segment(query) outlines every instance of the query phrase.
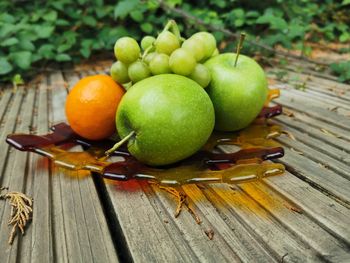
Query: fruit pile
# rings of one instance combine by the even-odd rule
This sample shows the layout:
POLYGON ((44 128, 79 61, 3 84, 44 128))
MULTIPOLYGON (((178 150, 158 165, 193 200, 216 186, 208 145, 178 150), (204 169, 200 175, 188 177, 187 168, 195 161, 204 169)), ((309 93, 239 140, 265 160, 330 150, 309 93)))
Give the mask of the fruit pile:
POLYGON ((66 111, 69 123, 74 131, 85 138, 101 140, 101 136, 92 136, 97 133, 107 137, 114 131, 111 127, 116 127, 120 141, 105 154, 111 154, 125 142, 129 151, 135 158, 144 163, 155 166, 171 164, 188 157, 202 148, 212 133, 214 128, 221 131, 236 131, 247 127, 257 116, 263 107, 268 95, 267 81, 263 70, 253 59, 239 54, 244 37, 242 37, 236 53, 219 54, 214 36, 207 32, 199 32, 186 39, 182 38, 175 22, 170 20, 157 38, 150 36, 143 37, 140 47, 136 40, 129 37, 122 37, 116 41, 114 50, 117 61, 111 66, 111 77, 100 75, 78 84, 69 94, 66 105, 66 111), (114 91, 104 92, 107 86, 114 91), (120 91, 122 85, 128 92, 120 91), (117 85, 112 85, 110 81, 117 85))
POLYGON ((207 87, 211 79, 211 75, 207 67, 202 64, 208 59, 218 54, 218 50, 216 47, 216 41, 213 35, 207 32, 199 32, 186 39, 181 37, 175 21, 170 20, 162 32, 155 38, 152 36, 145 36, 141 42, 141 48, 135 39, 128 37, 123 37, 117 40, 114 47, 114 51, 117 61, 112 66, 110 72, 113 79, 117 82, 127 87, 141 80, 154 75, 172 73, 189 77, 204 88, 207 87))

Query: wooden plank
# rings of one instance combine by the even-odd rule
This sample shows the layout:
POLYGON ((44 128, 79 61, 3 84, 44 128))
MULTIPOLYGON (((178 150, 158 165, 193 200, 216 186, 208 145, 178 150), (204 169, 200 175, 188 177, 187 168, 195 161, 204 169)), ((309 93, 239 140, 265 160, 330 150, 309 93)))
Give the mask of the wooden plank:
POLYGON ((264 183, 255 182, 248 184, 243 184, 239 186, 243 191, 260 204, 263 208, 267 210, 276 218, 281 219, 281 224, 294 233, 317 251, 327 260, 335 262, 342 262, 349 258, 349 249, 338 239, 333 236, 307 215, 292 202, 288 201, 264 183))
POLYGON ((3 90, 2 91, 0 101, 0 133, 5 123, 5 118, 6 110, 8 110, 9 106, 8 104, 12 101, 10 100, 13 94, 11 89, 7 88, 3 90))
MULTIPOLYGON (((322 227, 348 244, 350 244, 350 230, 348 227, 348 218, 350 215, 350 209, 345 207, 337 201, 326 196, 325 193, 312 186, 307 182, 300 179, 289 172, 287 172, 282 176, 277 176, 264 179, 265 183, 286 200, 290 202, 290 206, 294 205, 310 216, 310 218, 316 222, 322 227)), ((220 148, 226 152, 230 152, 230 147, 226 146, 220 148)), ((283 221, 283 217, 279 219, 283 221)), ((318 172, 318 169, 314 170, 318 172)))
POLYGON ((328 109, 333 106, 343 107, 345 109, 349 109, 348 101, 337 100, 328 95, 320 95, 320 93, 314 92, 314 94, 310 94, 309 91, 305 90, 299 90, 292 88, 289 84, 283 83, 279 83, 281 84, 274 84, 273 86, 274 88, 278 88, 281 90, 282 96, 287 97, 294 100, 296 104, 301 103, 299 104, 306 102, 311 105, 317 107, 323 108, 324 109, 328 109))
POLYGON ((349 190, 350 186, 349 181, 336 173, 329 170, 323 167, 317 163, 310 160, 306 157, 300 155, 292 151, 286 147, 285 150, 285 157, 279 161, 287 166, 289 170, 304 180, 310 182, 312 186, 322 190, 325 193, 331 196, 335 199, 340 200, 348 205, 348 209, 350 206, 350 194, 349 190))
MULTIPOLYGON (((259 258, 261 262, 273 262, 274 258, 265 250, 235 218, 232 218, 232 224, 227 224, 227 220, 225 220, 219 215, 215 206, 209 202, 197 187, 193 186, 185 186, 181 189, 186 193, 191 204, 203 222, 199 225, 196 225, 190 215, 187 211, 183 211, 181 215, 178 219, 168 220, 184 233, 184 240, 191 248, 197 256, 199 261, 203 262, 207 261, 212 262, 219 260, 223 256, 227 259, 243 261, 253 261, 259 258), (210 242, 204 232, 213 229, 215 237, 210 242), (212 243, 208 250, 208 242, 212 243)), ((157 197, 167 210, 166 212, 170 217, 176 209, 174 199, 170 198, 168 194, 161 192, 154 186, 157 197)))
MULTIPOLYGON (((29 154, 23 154, 18 151, 9 150, 8 157, 5 168, 3 171, 2 176, 1 185, 9 187, 10 191, 25 191, 26 165, 29 154)), ((16 260, 18 248, 20 244, 19 240, 23 239, 18 232, 12 246, 8 245, 8 240, 11 228, 7 224, 10 217, 10 208, 8 204, 4 202, 0 202, 0 243, 0 251, 3 251, 2 258, 3 262, 11 262, 16 260)), ((18 115, 20 121, 16 125, 15 131, 19 131, 21 130, 29 132, 29 128, 32 120, 31 115, 33 111, 35 90, 31 89, 26 93, 18 115)), ((21 86, 17 91, 20 94, 25 92, 21 86)), ((4 144, 6 142, 1 140, 0 144, 4 144)), ((7 155, 6 151, 3 155, 7 155)))
POLYGON ((326 196, 323 192, 318 189, 314 188, 304 181, 290 173, 286 172, 284 176, 277 176, 268 178, 264 180, 268 185, 286 199, 291 201, 293 203, 323 228, 344 242, 349 246, 350 242, 350 230, 348 226, 348 219, 350 216, 350 210, 337 202, 337 201, 326 196))
POLYGON ((301 97, 305 97, 305 96, 311 99, 315 102, 320 102, 324 104, 328 107, 332 105, 336 106, 341 107, 348 110, 350 109, 349 103, 350 101, 344 98, 344 96, 339 97, 332 95, 320 92, 317 90, 313 90, 308 87, 305 88, 305 90, 300 90, 295 88, 288 83, 281 83, 277 84, 274 84, 279 87, 282 87, 283 91, 285 89, 290 92, 301 96, 301 97))
MULTIPOLYGON (((203 190, 208 198, 212 200, 216 199, 220 199, 221 203, 228 207, 229 213, 224 216, 229 219, 233 217, 239 218, 242 223, 255 237, 262 244, 269 249, 270 254, 279 260, 285 255, 287 255, 285 259, 287 261, 291 260, 297 262, 307 258, 311 260, 315 260, 321 255, 298 237, 292 234, 278 221, 282 220, 274 218, 270 213, 263 209, 252 199, 248 195, 241 191, 233 191, 229 185, 221 184, 213 186, 207 190, 203 190)), ((220 212, 222 205, 216 205, 217 208, 220 212)))
POLYGON ((312 160, 324 166, 342 176, 350 181, 350 166, 348 162, 349 154, 341 151, 320 141, 302 133, 292 128, 286 127, 283 129, 288 132, 294 136, 296 140, 282 136, 277 140, 288 146, 293 151, 304 156, 307 160, 312 160), (343 158, 340 157, 343 156, 343 158))
POLYGON ((278 85, 274 85, 274 87, 281 88, 282 96, 287 97, 292 100, 298 104, 303 104, 307 103, 308 105, 324 109, 329 111, 338 113, 339 115, 348 116, 350 115, 350 107, 348 101, 344 102, 342 101, 340 102, 333 99, 327 95, 324 95, 326 98, 313 94, 309 94, 308 92, 291 89, 285 84, 280 84, 278 85))
POLYGON ((344 83, 341 83, 337 81, 327 79, 320 77, 314 76, 310 74, 305 74, 302 72, 297 73, 292 71, 287 70, 278 68, 266 68, 266 72, 268 76, 274 79, 278 79, 278 74, 285 74, 283 80, 294 83, 306 83, 311 86, 311 88, 316 90, 320 92, 331 92, 331 94, 341 97, 340 94, 346 93, 347 95, 350 90, 350 86, 344 83))
POLYGON ((289 57, 286 64, 284 65, 276 65, 277 67, 289 70, 298 73, 310 74, 314 76, 329 80, 336 81, 337 77, 333 75, 330 74, 330 70, 323 67, 317 64, 312 63, 305 61, 300 60, 295 58, 291 58, 289 57))
MULTIPOLYGON (((19 112, 22 101, 24 95, 24 91, 21 87, 14 95, 10 102, 7 106, 7 111, 5 115, 3 116, 4 124, 4 125, 0 133, 0 144, 2 153, 0 156, 0 171, 3 171, 4 167, 6 163, 7 154, 9 147, 7 143, 5 141, 7 134, 13 133, 15 129, 17 121, 18 112, 19 112)), ((1 177, 1 179, 3 175, 2 173, 1 177)))
MULTIPOLYGON (((276 121, 277 124, 282 125, 287 127, 291 127, 301 132, 328 144, 329 145, 334 146, 332 150, 326 151, 333 156, 349 164, 350 158, 349 156, 350 150, 348 146, 348 141, 341 138, 331 133, 327 133, 321 128, 316 128, 299 120, 293 116, 289 116, 281 115, 274 118, 274 122, 276 121)), ((319 144, 317 148, 322 151, 323 144, 319 144)), ((304 143, 307 142, 303 140, 304 143)))
MULTIPOLYGON (((333 125, 308 115, 306 113, 287 107, 284 104, 283 107, 284 114, 288 116, 288 115, 292 114, 293 118, 298 121, 304 124, 305 125, 318 129, 324 132, 324 133, 327 132, 343 140, 348 141, 350 140, 350 133, 346 130, 342 128, 333 125)), ((347 143, 343 146, 347 148, 347 143)))
POLYGON ((198 261, 187 245, 182 242, 178 242, 176 239, 180 238, 181 234, 175 229, 178 233, 171 231, 167 227, 163 217, 170 218, 172 217, 154 209, 152 204, 154 201, 147 196, 142 190, 140 185, 136 182, 108 184, 106 186, 111 202, 119 223, 125 235, 126 242, 134 262, 151 262, 155 261, 164 262, 168 261, 173 262, 194 262, 198 261), (176 246, 181 244, 181 248, 176 246))
MULTIPOLYGON (((50 182, 49 161, 45 158, 35 155, 32 160, 32 164, 28 172, 33 178, 31 193, 35 203, 35 210, 32 223, 31 259, 35 262, 49 262, 53 260, 53 250, 51 220, 51 191, 50 182)), ((36 125, 38 134, 44 134, 49 131, 48 124, 48 99, 47 78, 43 76, 41 83, 39 84, 38 105, 36 125)))
MULTIPOLYGON (((57 218, 56 222, 58 235, 60 234, 60 238, 57 242, 61 242, 60 247, 68 260, 74 259, 86 262, 101 261, 118 261, 117 256, 100 200, 90 173, 70 172, 64 171, 52 166, 53 172, 53 186, 54 201, 53 205, 58 207, 58 212, 63 212, 56 214, 57 218), (64 237, 60 232, 62 229, 65 233, 64 237)), ((53 85, 52 90, 52 122, 57 123, 65 120, 64 104, 67 93, 64 80, 60 72, 51 76, 53 85)), ((68 76, 67 83, 70 86, 75 85, 76 77, 74 74, 73 77, 68 76)), ((82 150, 82 147, 75 147, 75 150, 82 150)))
POLYGON ((323 108, 321 108, 311 104, 311 105, 307 104, 310 102, 304 100, 300 100, 298 104, 293 99, 288 97, 288 98, 281 96, 280 98, 276 99, 276 102, 281 104, 282 105, 292 109, 299 112, 302 112, 314 118, 346 130, 350 130, 350 119, 344 116, 339 115, 336 113, 323 108))

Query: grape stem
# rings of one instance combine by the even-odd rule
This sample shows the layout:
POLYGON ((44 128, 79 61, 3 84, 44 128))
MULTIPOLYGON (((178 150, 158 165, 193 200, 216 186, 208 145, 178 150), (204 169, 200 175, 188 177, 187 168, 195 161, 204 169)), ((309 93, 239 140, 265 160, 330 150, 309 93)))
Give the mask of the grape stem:
POLYGON ((164 26, 163 32, 166 31, 170 31, 177 37, 180 42, 183 42, 184 40, 181 36, 180 31, 177 24, 175 20, 169 20, 165 27, 164 26))
POLYGON ((237 46, 236 56, 234 64, 234 68, 235 67, 237 66, 238 58, 240 54, 240 51, 243 45, 244 40, 246 35, 245 33, 241 33, 240 36, 239 42, 237 46))
POLYGON ((122 84, 122 85, 126 91, 127 90, 132 86, 132 81, 130 81, 130 82, 122 84))
POLYGON ((131 131, 128 135, 115 144, 114 145, 113 147, 105 152, 106 155, 108 156, 118 149, 118 148, 131 138, 135 133, 135 131, 131 131))
POLYGON ((154 43, 153 43, 143 52, 141 60, 144 61, 145 58, 152 49, 154 47, 154 43))

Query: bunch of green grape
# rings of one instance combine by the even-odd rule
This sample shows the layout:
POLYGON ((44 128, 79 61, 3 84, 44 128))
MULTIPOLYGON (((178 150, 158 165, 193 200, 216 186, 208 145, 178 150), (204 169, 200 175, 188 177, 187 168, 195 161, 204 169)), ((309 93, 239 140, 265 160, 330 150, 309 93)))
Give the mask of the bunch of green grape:
POLYGON ((162 32, 156 38, 151 36, 146 36, 141 40, 141 48, 136 40, 130 37, 123 37, 117 40, 114 47, 114 51, 117 61, 112 66, 110 72, 113 79, 124 86, 129 86, 141 80, 153 75, 174 73, 185 76, 192 79, 205 88, 209 84, 211 77, 209 70, 202 64, 209 58, 218 54, 218 50, 216 46, 216 41, 213 35, 207 32, 200 32, 193 34, 188 40, 181 37, 175 21, 170 20, 162 32))

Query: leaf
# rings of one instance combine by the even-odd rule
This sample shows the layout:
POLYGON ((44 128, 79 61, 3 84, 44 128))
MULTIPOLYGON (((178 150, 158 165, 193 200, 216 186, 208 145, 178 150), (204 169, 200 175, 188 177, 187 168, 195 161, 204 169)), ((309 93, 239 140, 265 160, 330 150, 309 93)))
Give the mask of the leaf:
POLYGON ((14 52, 10 54, 10 57, 16 65, 22 69, 27 69, 30 67, 31 63, 31 52, 27 51, 17 51, 19 52, 14 52))
POLYGON ((54 54, 53 52, 54 46, 51 44, 46 44, 42 45, 38 50, 38 53, 42 56, 47 59, 52 59, 54 58, 54 54))
POLYGON ((11 46, 17 44, 19 42, 17 38, 13 37, 9 38, 3 41, 2 42, 0 45, 4 47, 9 46, 11 46))
POLYGON ((236 27, 240 27, 240 26, 244 25, 244 20, 242 19, 236 19, 234 23, 234 24, 236 27))
POLYGON ((89 57, 91 53, 91 49, 88 47, 82 47, 80 50, 80 52, 84 58, 88 58, 89 57))
POLYGON ((139 22, 140 22, 145 19, 144 18, 144 17, 142 12, 138 10, 134 10, 136 11, 132 11, 130 14, 130 15, 134 21, 139 22))
POLYGON ((8 61, 6 58, 2 57, 0 57, 0 75, 4 75, 12 71, 13 67, 8 61))
POLYGON ((124 1, 120 1, 116 6, 114 10, 114 17, 115 19, 119 18, 123 19, 124 18, 132 11, 136 8, 139 3, 139 0, 122 0, 124 1))
POLYGON ((288 32, 288 36, 290 39, 294 39, 296 37, 300 37, 304 36, 306 28, 305 29, 305 25, 301 25, 297 23, 292 23, 289 25, 288 32))
POLYGON ((34 53, 33 55, 32 53, 32 57, 31 60, 32 58, 32 63, 36 62, 44 58, 43 57, 41 54, 38 54, 34 53))
POLYGON ((83 16, 82 19, 83 23, 85 24, 93 27, 96 26, 97 22, 97 21, 94 17, 90 16, 83 16))
POLYGON ((246 13, 246 17, 253 17, 254 18, 259 17, 260 13, 259 15, 259 12, 255 11, 249 11, 246 13))
POLYGON ((141 26, 142 31, 149 34, 150 33, 152 32, 153 28, 152 24, 148 23, 142 23, 141 26))
POLYGON ((94 41, 93 39, 84 39, 81 43, 82 46, 85 47, 89 47, 89 49, 92 45, 94 41))
POLYGON ((216 41, 221 41, 224 37, 224 33, 219 31, 215 31, 217 32, 213 32, 213 34, 215 38, 216 39, 218 40, 216 41))
POLYGON ((20 74, 16 74, 12 79, 12 82, 17 85, 21 85, 24 84, 24 81, 21 75, 20 74))
POLYGON ((28 51, 34 51, 35 49, 35 47, 31 41, 25 39, 25 40, 20 39, 18 46, 19 46, 21 50, 28 51))
POLYGON ((350 34, 347 32, 345 32, 341 34, 339 38, 340 43, 341 42, 345 42, 349 40, 350 38, 350 34))
POLYGON ((110 8, 106 7, 100 7, 95 10, 95 11, 98 18, 100 19, 106 16, 107 14, 108 16, 108 9, 110 8))
POLYGON ((56 25, 59 26, 66 26, 70 25, 70 22, 64 19, 57 19, 56 21, 56 25))
POLYGON ((60 11, 63 11, 64 9, 64 2, 62 1, 50 1, 50 5, 56 9, 60 11))
POLYGON ((42 17, 44 20, 49 21, 51 22, 56 20, 57 18, 57 12, 55 10, 51 10, 42 17))
MULTIPOLYGON (((226 2, 225 0, 214 0, 216 1, 212 1, 212 5, 213 4, 219 7, 220 8, 225 8, 227 3, 226 2)), ((174 5, 179 4, 181 4, 182 1, 179 1, 173 0, 174 3, 175 1, 174 5)))
POLYGON ((6 12, 5 12, 1 14, 0 17, 0 21, 2 21, 6 23, 14 24, 16 21, 15 17, 11 15, 6 12))
POLYGON ((286 29, 288 25, 286 21, 281 17, 279 17, 273 13, 267 12, 264 15, 259 17, 256 21, 257 24, 269 24, 271 29, 277 29, 281 30, 286 29))
POLYGON ((16 31, 16 26, 12 24, 2 24, 0 27, 0 36, 1 38, 5 38, 10 34, 12 34, 16 32, 17 30, 16 31))
POLYGON ((55 28, 54 26, 39 26, 35 27, 35 30, 39 38, 49 38, 52 34, 55 28))
POLYGON ((63 62, 70 61, 72 58, 67 54, 58 54, 55 59, 55 60, 59 62, 63 62))
POLYGON ((68 50, 72 47, 72 45, 68 43, 64 43, 66 44, 63 44, 59 46, 58 45, 57 52, 60 53, 64 52, 68 50))
MULTIPOLYGON (((167 0, 166 3, 167 1, 167 5, 174 7, 176 5, 182 4, 182 0, 167 0)), ((215 0, 215 4, 217 2, 222 2, 220 3, 224 2, 224 0, 218 1, 219 0, 215 0)))
POLYGON ((232 13, 235 17, 239 17, 240 18, 244 17, 244 10, 240 8, 236 8, 238 9, 234 9, 232 12, 232 13))
POLYGON ((343 61, 345 62, 341 62, 333 63, 330 65, 330 67, 333 72, 334 73, 339 76, 339 80, 342 82, 350 80, 350 71, 348 70, 350 67, 350 61, 343 61))
POLYGON ((34 41, 38 39, 38 35, 34 32, 32 31, 34 30, 25 30, 27 31, 22 31, 18 33, 18 37, 20 41, 20 42, 24 40, 31 41, 33 42, 34 41))

